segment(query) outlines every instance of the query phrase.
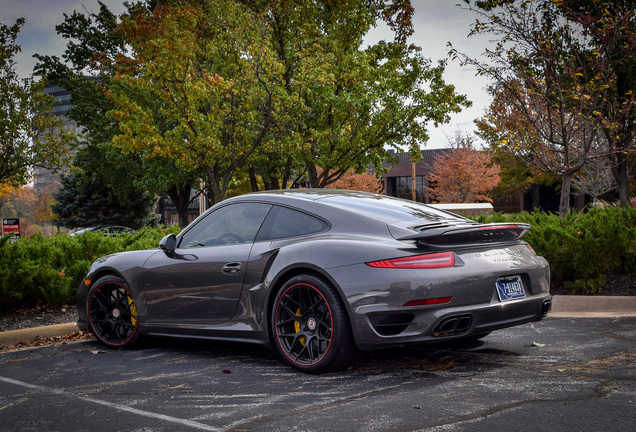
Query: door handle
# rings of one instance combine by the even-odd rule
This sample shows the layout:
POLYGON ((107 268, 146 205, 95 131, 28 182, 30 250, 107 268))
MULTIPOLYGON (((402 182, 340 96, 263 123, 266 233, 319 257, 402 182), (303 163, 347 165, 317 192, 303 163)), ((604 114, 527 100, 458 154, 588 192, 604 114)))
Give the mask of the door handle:
POLYGON ((228 274, 237 274, 240 272, 242 265, 240 262, 232 262, 224 265, 222 268, 223 273, 228 274))

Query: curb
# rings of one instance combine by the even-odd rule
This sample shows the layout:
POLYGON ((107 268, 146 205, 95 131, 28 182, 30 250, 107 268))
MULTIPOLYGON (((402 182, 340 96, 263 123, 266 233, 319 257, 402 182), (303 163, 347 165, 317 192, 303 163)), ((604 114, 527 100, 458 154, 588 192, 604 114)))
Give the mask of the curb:
POLYGON ((22 329, 0 332, 0 346, 9 345, 14 345, 21 342, 27 342, 32 340, 39 336, 45 338, 62 336, 63 335, 80 331, 75 322, 70 323, 60 324, 46 326, 22 329))
MULTIPOLYGON (((552 308, 547 318, 611 318, 636 317, 636 296, 585 296, 563 295, 553 295, 552 300, 552 308)), ((69 323, 23 329, 0 332, 0 346, 11 345, 32 340, 39 336, 44 338, 60 336, 80 331, 75 322, 69 323)))
POLYGON ((598 318, 605 317, 609 318, 630 317, 636 317, 636 296, 586 296, 564 295, 554 295, 552 298, 552 308, 548 316, 554 318, 598 318))

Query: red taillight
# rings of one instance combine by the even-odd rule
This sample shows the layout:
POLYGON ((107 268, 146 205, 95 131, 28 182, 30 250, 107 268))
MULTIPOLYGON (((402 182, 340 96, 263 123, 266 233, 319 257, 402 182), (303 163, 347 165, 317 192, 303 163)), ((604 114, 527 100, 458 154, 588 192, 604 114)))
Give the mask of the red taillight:
POLYGON ((536 256, 537 255, 533 248, 532 249, 531 245, 527 244, 525 245, 532 253, 532 254, 536 256))
POLYGON ((412 300, 405 303, 404 305, 405 307, 410 306, 421 306, 441 304, 449 303, 453 297, 449 296, 450 297, 445 297, 425 299, 412 300))
POLYGON ((454 254, 451 252, 445 252, 439 253, 398 258, 365 263, 370 267, 379 268, 406 269, 424 269, 450 267, 455 264, 454 254))

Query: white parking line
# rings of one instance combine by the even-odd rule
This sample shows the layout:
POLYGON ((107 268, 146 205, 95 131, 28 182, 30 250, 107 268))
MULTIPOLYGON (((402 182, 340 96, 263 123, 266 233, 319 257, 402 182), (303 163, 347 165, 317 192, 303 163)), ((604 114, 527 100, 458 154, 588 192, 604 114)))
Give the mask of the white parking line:
POLYGON ((110 402, 83 396, 78 396, 72 393, 61 390, 53 389, 38 385, 31 384, 5 377, 0 376, 0 381, 35 390, 76 398, 80 400, 93 403, 149 418, 160 420, 187 426, 194 429, 209 431, 219 431, 220 429, 209 425, 189 420, 169 416, 150 412, 110 402))

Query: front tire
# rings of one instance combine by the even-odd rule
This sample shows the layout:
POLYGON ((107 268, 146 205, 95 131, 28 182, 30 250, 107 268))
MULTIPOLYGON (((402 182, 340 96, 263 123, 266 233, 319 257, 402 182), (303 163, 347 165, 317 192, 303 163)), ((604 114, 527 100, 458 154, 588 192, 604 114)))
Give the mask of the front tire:
POLYGON ((299 275, 288 280, 280 290, 273 305, 272 322, 274 345, 285 363, 305 373, 319 373, 344 369, 352 362, 357 352, 346 310, 336 291, 324 278, 312 275, 299 275))
POLYGON ((140 336, 137 312, 132 294, 125 281, 117 276, 109 275, 98 279, 89 291, 87 309, 87 315, 90 328, 98 340, 105 345, 112 348, 124 348, 131 347, 136 344, 140 336))

